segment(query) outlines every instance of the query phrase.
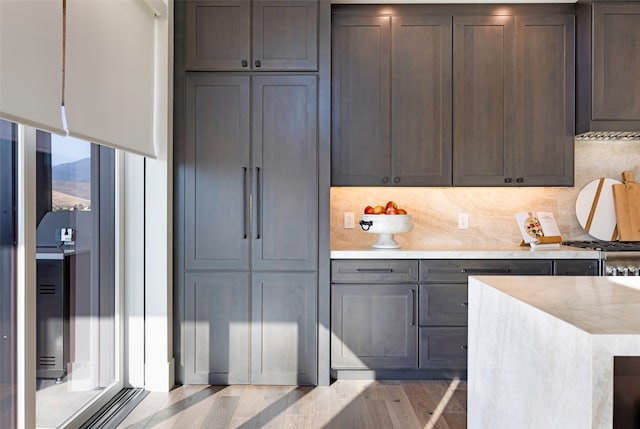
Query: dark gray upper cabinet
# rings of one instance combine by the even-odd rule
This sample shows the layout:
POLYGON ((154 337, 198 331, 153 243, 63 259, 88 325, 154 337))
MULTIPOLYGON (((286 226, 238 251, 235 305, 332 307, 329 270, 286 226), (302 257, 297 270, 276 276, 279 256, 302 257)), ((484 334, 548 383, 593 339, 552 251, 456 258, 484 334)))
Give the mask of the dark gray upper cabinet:
POLYGON ((575 20, 573 15, 563 14, 559 15, 528 15, 516 17, 516 82, 515 135, 514 143, 515 159, 513 172, 516 186, 574 186, 575 88, 575 59, 574 50, 575 20))
POLYGON ((439 16, 392 16, 392 79, 391 102, 392 108, 391 181, 392 185, 417 186, 445 186, 451 184, 451 49, 451 15, 439 16))
POLYGON ((454 16, 454 170, 453 185, 460 186, 573 186, 574 88, 574 16, 567 14, 553 15, 534 14, 518 16, 454 16))
POLYGON ((454 23, 454 135, 455 149, 453 165, 453 184, 460 186, 480 186, 503 185, 505 178, 512 177, 513 153, 512 138, 514 134, 513 126, 514 98, 513 63, 514 21, 512 16, 454 16, 454 23))
POLYGON ((332 35, 332 185, 379 186, 390 183, 390 175, 390 17, 334 17, 332 35))
POLYGON ((245 70, 317 70, 318 20, 318 0, 198 0, 185 2, 186 23, 185 48, 185 65, 187 70, 215 71, 222 70, 238 71, 245 70))
POLYGON ((333 16, 333 50, 332 185, 377 186, 432 186, 451 185, 451 16, 390 16, 369 17, 333 16))
POLYGON ((342 186, 573 186, 573 155, 575 120, 574 10, 572 5, 509 6, 500 14, 486 5, 413 6, 387 8, 336 7, 333 14, 332 113, 332 185, 342 186))
POLYGON ((576 134, 591 131, 640 131, 640 41, 640 2, 587 2, 577 4, 578 33, 577 58, 578 63, 577 72, 578 81, 576 134))
POLYGON ((185 269, 275 270, 312 271, 317 269, 318 180, 317 173, 317 76, 235 76, 208 74, 189 74, 187 78, 187 120, 185 162, 185 269), (250 87, 253 100, 250 104, 250 87), (254 119, 251 127, 250 114, 254 119))

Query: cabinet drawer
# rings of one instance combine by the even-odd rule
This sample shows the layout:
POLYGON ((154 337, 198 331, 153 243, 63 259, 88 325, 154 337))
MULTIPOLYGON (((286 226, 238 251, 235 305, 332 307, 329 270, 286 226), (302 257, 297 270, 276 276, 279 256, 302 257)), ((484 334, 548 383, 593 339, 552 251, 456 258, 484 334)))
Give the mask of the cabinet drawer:
POLYGON ((425 326, 445 325, 462 326, 467 326, 467 303, 468 287, 466 283, 463 284, 421 284, 419 291, 419 326, 425 326))
POLYGON ((554 264, 554 275, 559 276, 567 275, 568 276, 597 276, 599 272, 599 260, 556 260, 554 264))
POLYGON ((431 282, 448 282, 459 283, 466 282, 469 275, 551 275, 552 271, 552 260, 435 260, 420 260, 420 281, 431 282))
POLYGON ((463 369, 467 367, 467 329, 462 327, 442 328, 419 328, 419 368, 458 369, 463 369))
POLYGON ((418 260, 331 260, 331 283, 398 283, 417 282, 418 278, 418 260))

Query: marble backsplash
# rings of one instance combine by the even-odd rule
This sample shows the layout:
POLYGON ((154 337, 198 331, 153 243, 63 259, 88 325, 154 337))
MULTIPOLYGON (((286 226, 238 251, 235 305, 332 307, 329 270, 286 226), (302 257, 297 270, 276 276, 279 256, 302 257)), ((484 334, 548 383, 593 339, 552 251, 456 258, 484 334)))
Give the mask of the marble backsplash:
POLYGON ((406 248, 447 247, 462 245, 476 245, 517 244, 521 238, 514 215, 517 211, 553 211, 564 239, 590 239, 578 223, 575 213, 576 197, 584 185, 602 176, 621 180, 621 171, 633 171, 636 182, 640 182, 640 140, 629 141, 575 141, 575 186, 571 188, 474 188, 337 187, 331 188, 331 249, 367 248, 376 241, 377 235, 362 232, 357 224, 359 217, 366 205, 384 204, 390 200, 395 201, 413 216, 414 228, 410 233, 395 236, 396 241, 406 248), (343 229, 343 212, 354 212, 356 216, 356 229, 343 229), (457 216, 459 212, 469 213, 469 229, 457 230, 457 216))

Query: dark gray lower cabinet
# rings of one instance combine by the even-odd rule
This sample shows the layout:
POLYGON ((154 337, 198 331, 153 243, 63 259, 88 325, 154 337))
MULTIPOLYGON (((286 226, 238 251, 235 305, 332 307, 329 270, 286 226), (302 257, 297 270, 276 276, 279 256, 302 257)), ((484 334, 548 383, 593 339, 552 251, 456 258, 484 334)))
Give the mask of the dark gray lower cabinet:
POLYGON ((185 383, 196 384, 316 384, 316 273, 284 273, 210 272, 205 273, 187 273, 185 277, 185 327, 184 331, 185 357, 185 383))
POLYGON ((419 329, 420 335, 420 354, 419 367, 422 369, 437 369, 460 370, 466 370, 467 364, 467 327, 444 327, 422 328, 419 329))
POLYGON ((185 378, 186 384, 245 384, 250 382, 250 298, 250 276, 248 272, 238 273, 220 272, 218 273, 186 273, 185 278, 185 293, 184 350, 185 378))
POLYGON ((447 379, 453 377, 466 378, 467 360, 468 276, 501 275, 511 276, 526 275, 598 275, 598 260, 504 259, 374 260, 369 260, 332 260, 331 265, 332 296, 331 301, 331 368, 335 378, 386 378, 447 379))
POLYGON ((332 289, 332 354, 331 363, 333 368, 365 369, 370 368, 417 368, 417 339, 416 306, 417 284, 333 284, 332 289))
POLYGON ((316 273, 253 273, 252 278, 252 330, 251 334, 252 344, 251 362, 252 366, 251 384, 274 384, 303 385, 316 384, 316 273))

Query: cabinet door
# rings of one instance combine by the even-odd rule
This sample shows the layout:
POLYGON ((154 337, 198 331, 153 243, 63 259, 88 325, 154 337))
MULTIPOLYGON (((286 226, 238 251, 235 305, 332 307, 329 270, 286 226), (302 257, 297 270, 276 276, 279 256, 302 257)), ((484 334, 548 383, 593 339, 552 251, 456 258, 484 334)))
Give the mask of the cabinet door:
POLYGON ((249 173, 249 76, 194 75, 187 75, 186 108, 185 191, 185 269, 249 269, 249 203, 248 199, 249 173))
POLYGON ((254 188, 253 197, 254 219, 252 254, 252 269, 257 270, 279 270, 316 271, 317 262, 318 198, 317 165, 317 84, 315 76, 258 76, 253 79, 253 168, 254 188))
POLYGON ((420 356, 419 367, 425 369, 466 369, 467 365, 467 351, 468 337, 467 328, 459 327, 440 327, 438 328, 420 328, 420 356))
POLYGON ((417 285, 405 284, 333 284, 332 289, 332 337, 331 364, 332 368, 356 369, 361 368, 415 368, 417 364, 417 342, 416 303, 417 285))
POLYGON ((513 145, 514 130, 513 29, 513 16, 454 16, 454 25, 454 140, 453 183, 456 186, 479 186, 503 185, 513 182, 513 155, 511 149, 513 145))
POLYGON ((255 71, 266 70, 317 70, 318 0, 254 0, 253 7, 253 67, 255 71))
POLYGON ((252 384, 283 384, 288 385, 315 384, 317 371, 316 356, 316 298, 317 282, 315 273, 254 273, 252 283, 252 384))
POLYGON ((629 4, 619 3, 615 4, 599 3, 593 3, 593 93, 592 120, 640 120, 640 3, 635 2, 629 4))
POLYGON ((421 284, 419 291, 419 326, 436 326, 440 325, 461 326, 467 326, 468 288, 467 283, 461 284, 421 284))
POLYGON ((245 70, 249 68, 250 54, 250 0, 194 0, 185 2, 185 66, 187 70, 245 70))
POLYGON ((390 17, 335 17, 333 22, 332 39, 332 186, 382 186, 390 183, 390 71, 390 17))
POLYGON ((515 146, 514 184, 520 186, 572 186, 574 179, 575 88, 574 57, 575 33, 573 15, 531 15, 516 17, 516 135, 514 140, 508 143, 515 146))
POLYGON ((392 21, 392 88, 391 92, 392 112, 392 181, 393 185, 416 186, 451 186, 451 57, 452 53, 451 38, 451 16, 393 16, 392 21))
POLYGON ((249 383, 249 350, 250 327, 249 273, 187 273, 185 277, 185 295, 184 346, 185 382, 197 384, 238 384, 249 383))

